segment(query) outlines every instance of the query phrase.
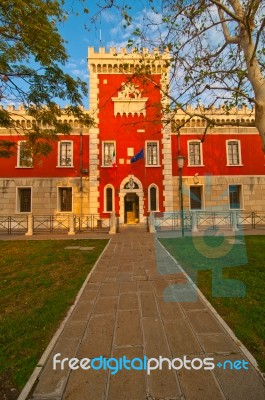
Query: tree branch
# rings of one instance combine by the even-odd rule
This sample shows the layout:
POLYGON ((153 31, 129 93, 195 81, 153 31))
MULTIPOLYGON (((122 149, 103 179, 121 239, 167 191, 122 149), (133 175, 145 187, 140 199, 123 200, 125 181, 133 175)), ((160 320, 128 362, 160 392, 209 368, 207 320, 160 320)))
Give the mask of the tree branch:
POLYGON ((240 23, 243 23, 243 19, 237 14, 233 13, 229 8, 224 5, 224 4, 217 0, 210 0, 211 2, 211 3, 215 4, 218 8, 218 10, 222 10, 223 11, 228 15, 234 20, 240 23))
POLYGON ((239 42, 239 37, 235 36, 230 36, 230 33, 227 25, 224 19, 224 15, 223 10, 224 9, 218 8, 218 12, 220 20, 222 27, 222 28, 226 43, 233 44, 238 44, 239 42))
POLYGON ((264 18, 259 29, 257 33, 256 40, 254 48, 250 61, 250 66, 254 65, 253 64, 253 61, 256 54, 256 52, 258 45, 260 37, 261 34, 265 26, 265 18, 264 18))

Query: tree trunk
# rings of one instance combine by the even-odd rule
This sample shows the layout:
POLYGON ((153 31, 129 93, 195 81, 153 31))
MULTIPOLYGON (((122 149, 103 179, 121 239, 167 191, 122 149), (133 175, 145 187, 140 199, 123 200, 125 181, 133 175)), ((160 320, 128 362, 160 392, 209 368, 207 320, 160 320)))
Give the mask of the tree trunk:
POLYGON ((258 62, 254 53, 255 50, 252 38, 248 33, 245 28, 241 26, 240 45, 244 53, 247 69, 248 74, 248 78, 252 86, 254 92, 255 106, 255 125, 261 137, 263 150, 265 153, 265 80, 261 71, 260 66, 258 62))
POLYGON ((255 111, 255 125, 260 135, 262 140, 262 146, 264 154, 265 152, 265 102, 261 103, 260 105, 260 103, 256 104, 255 111))

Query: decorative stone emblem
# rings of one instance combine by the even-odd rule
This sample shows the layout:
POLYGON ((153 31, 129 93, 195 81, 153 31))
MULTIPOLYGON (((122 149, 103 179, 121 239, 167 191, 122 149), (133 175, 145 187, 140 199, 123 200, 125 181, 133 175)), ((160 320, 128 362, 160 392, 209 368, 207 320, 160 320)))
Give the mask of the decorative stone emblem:
POLYGON ((134 181, 132 175, 129 179, 129 181, 125 184, 124 189, 139 189, 139 188, 138 184, 134 181))
POLYGON ((122 82, 122 88, 119 93, 117 97, 112 97, 112 101, 114 102, 114 112, 115 118, 119 114, 128 116, 129 114, 134 115, 142 115, 140 114, 146 115, 146 103, 148 99, 147 97, 142 97, 137 85, 130 82, 126 84, 122 82))

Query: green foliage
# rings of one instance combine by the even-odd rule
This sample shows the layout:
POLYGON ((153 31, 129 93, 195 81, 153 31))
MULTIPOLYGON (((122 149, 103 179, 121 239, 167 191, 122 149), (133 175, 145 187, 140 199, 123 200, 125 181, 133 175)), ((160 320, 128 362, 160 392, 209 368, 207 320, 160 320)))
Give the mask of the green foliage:
MULTIPOLYGON (((87 94, 86 84, 79 79, 74 79, 63 71, 62 66, 69 60, 64 46, 65 42, 58 32, 57 25, 67 19, 67 13, 63 10, 64 0, 7 0, 0 3, 0 99, 10 102, 23 105, 27 114, 34 117, 36 122, 30 130, 26 130, 15 122, 10 111, 0 110, 0 126, 24 133, 37 145, 32 147, 33 152, 38 149, 39 153, 47 154, 48 142, 55 139, 58 133, 67 134, 71 133, 71 127, 66 123, 57 121, 65 115, 71 115, 79 120, 84 126, 91 126, 93 121, 82 109, 82 97, 87 94), (56 106, 55 99, 66 101, 71 105, 65 111, 56 106), (40 126, 44 124, 51 126, 43 132, 40 126)), ((8 147, 5 153, 0 152, 0 156, 8 157, 8 147)), ((84 8, 85 13, 89 11, 84 8)))

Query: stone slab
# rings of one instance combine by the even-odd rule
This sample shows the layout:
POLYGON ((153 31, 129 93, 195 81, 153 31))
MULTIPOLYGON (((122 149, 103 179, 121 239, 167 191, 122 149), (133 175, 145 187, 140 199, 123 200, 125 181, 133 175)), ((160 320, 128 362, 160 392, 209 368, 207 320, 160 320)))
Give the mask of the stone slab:
POLYGON ((137 286, 136 282, 121 282, 120 285, 120 293, 124 293, 135 292, 137 291, 137 286))
POLYGON ((174 302, 173 300, 169 298, 164 297, 162 298, 158 298, 158 304, 162 319, 165 320, 174 320, 182 318, 184 318, 184 314, 178 302, 174 302))
POLYGON ((129 293, 124 293, 120 294, 119 301, 119 310, 139 310, 138 297, 136 293, 132 293, 128 292, 129 293))
POLYGON ((119 290, 119 285, 118 283, 106 282, 108 283, 103 283, 100 289, 100 296, 104 296, 102 297, 109 296, 118 296, 119 290))
POLYGON ((138 345, 142 345, 143 341, 140 323, 140 316, 139 311, 133 310, 124 310, 122 311, 118 311, 114 342, 116 346, 122 346, 129 345, 133 346, 138 345))
POLYGON ((161 320, 153 316, 148 317, 144 317, 142 320, 143 326, 144 339, 144 343, 145 355, 148 357, 157 357, 161 356, 165 357, 169 357, 170 355, 169 349, 161 320))
POLYGON ((220 324, 213 315, 207 310, 202 310, 198 311, 190 311, 186 313, 187 317, 192 325, 195 332, 199 334, 202 333, 223 333, 224 331, 221 325, 220 324))
POLYGON ((201 345, 205 353, 211 353, 215 354, 222 353, 236 353, 240 352, 239 348, 229 335, 220 333, 222 334, 203 334, 197 335, 197 338, 201 345))
POLYGON ((110 314, 105 314, 91 317, 82 341, 78 350, 77 356, 81 358, 86 357, 91 358, 100 356, 100 355, 108 357, 110 356, 113 337, 114 327, 114 317, 110 314))
POLYGON ((63 400, 75 400, 79 399, 86 400, 96 400, 105 398, 107 379, 108 375, 107 371, 101 370, 97 371, 92 369, 85 371, 79 369, 79 370, 71 372, 69 379, 63 398, 63 400))
POLYGON ((116 311, 118 301, 118 297, 116 296, 112 296, 102 297, 103 296, 99 297, 93 309, 92 315, 95 316, 95 315, 110 314, 114 315, 116 311))
MULTIPOLYGON (((198 370, 188 370, 183 368, 178 372, 180 383, 186 400, 205 400, 207 399, 222 400, 224 399, 221 388, 217 383, 211 371, 206 371, 202 369, 198 370)), ((233 398, 233 400, 240 399, 239 397, 237 398, 233 398)), ((202 358, 201 355, 198 357, 202 358)))
MULTIPOLYGON (((110 375, 109 387, 108 396, 107 395, 108 400, 130 400, 134 399, 141 400, 146 400, 146 388, 145 371, 135 370, 127 370, 123 369, 123 370, 114 375, 110 375)), ((143 351, 142 347, 135 347, 131 348, 125 347, 127 348, 119 348, 115 349, 113 353, 113 357, 118 358, 125 356, 131 360, 135 358, 139 358, 143 361, 143 351)))
MULTIPOLYGON (((221 386, 227 399, 254 400, 265 400, 265 383, 262 379, 253 368, 249 363, 248 367, 248 371, 243 369, 239 370, 234 369, 232 370, 227 366, 225 370, 222 368, 215 368, 214 373, 220 383, 221 386)), ((232 355, 227 356, 219 355, 215 357, 215 362, 220 362, 223 364, 226 360, 230 360, 234 362, 237 360, 248 360, 243 354, 238 354, 232 355)))
POLYGON ((154 316, 159 319, 159 315, 157 306, 153 292, 141 292, 140 295, 140 300, 142 312, 142 316, 145 317, 154 316))
POLYGON ((193 333, 191 328, 187 320, 183 319, 180 319, 176 321, 172 321, 168 320, 164 322, 165 329, 172 355, 176 357, 180 355, 197 354, 202 351, 194 334, 193 333))
POLYGON ((71 358, 75 356, 78 346, 80 342, 78 338, 67 339, 59 340, 51 354, 39 378, 39 380, 34 392, 34 397, 46 396, 51 398, 53 397, 62 396, 70 371, 69 367, 65 366, 63 370, 58 363, 56 369, 53 369, 53 358, 55 354, 60 353, 58 359, 62 360, 64 358, 71 358))

